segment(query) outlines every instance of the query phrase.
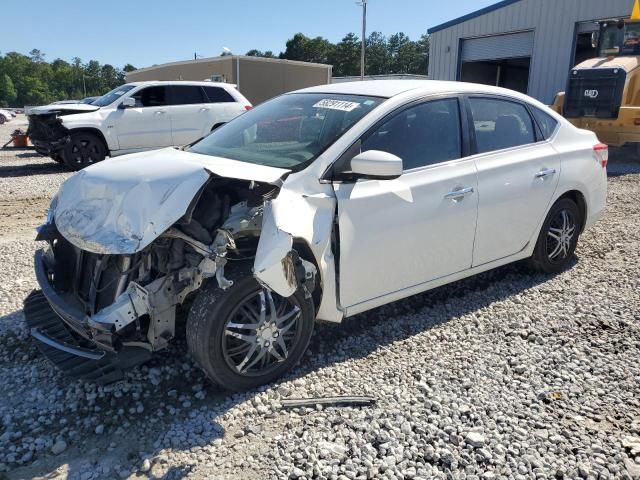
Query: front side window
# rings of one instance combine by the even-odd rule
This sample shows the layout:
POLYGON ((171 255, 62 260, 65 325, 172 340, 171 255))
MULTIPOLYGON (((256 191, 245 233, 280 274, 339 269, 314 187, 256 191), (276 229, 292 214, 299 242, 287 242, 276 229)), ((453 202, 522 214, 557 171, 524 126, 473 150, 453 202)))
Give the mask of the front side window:
POLYGON ((136 107, 150 107, 167 106, 167 88, 164 86, 151 86, 153 87, 148 87, 141 90, 131 96, 136 100, 136 107))
POLYGON ((199 104, 206 103, 200 87, 199 86, 181 85, 174 85, 169 87, 171 100, 170 105, 180 105, 199 104))
POLYGON ((403 160, 403 167, 405 171, 415 168, 439 163, 455 159, 461 158, 460 114, 457 99, 446 99, 432 101, 408 108, 394 115, 368 135, 362 142, 362 151, 373 150, 379 150, 394 154, 403 160))
POLYGON ((221 157, 251 163, 295 170, 300 170, 308 165, 355 124, 384 100, 380 98, 356 95, 330 94, 312 94, 298 93, 283 95, 265 103, 241 115, 218 129, 189 148, 190 152, 221 157))
POLYGON ((533 143, 536 141, 533 122, 525 106, 519 103, 505 100, 490 98, 469 98, 470 103, 478 153, 482 153, 504 149, 533 143))

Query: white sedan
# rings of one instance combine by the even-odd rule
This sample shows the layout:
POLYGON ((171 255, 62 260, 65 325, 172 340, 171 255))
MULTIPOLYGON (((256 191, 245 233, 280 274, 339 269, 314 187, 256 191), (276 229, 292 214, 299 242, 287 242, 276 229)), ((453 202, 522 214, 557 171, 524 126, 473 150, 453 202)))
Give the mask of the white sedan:
POLYGON ((608 151, 591 132, 578 129, 534 99, 505 89, 464 83, 401 80, 347 83, 314 87, 280 96, 246 113, 187 148, 170 148, 112 159, 85 169, 65 181, 37 238, 49 241, 50 249, 36 253, 35 268, 40 288, 25 301, 25 318, 44 354, 72 375, 103 381, 115 380, 126 369, 167 346, 179 332, 175 324, 185 320, 188 349, 210 379, 232 390, 242 390, 275 380, 302 359, 316 320, 339 322, 346 317, 512 262, 528 259, 534 269, 554 275, 571 265, 579 235, 599 217, 605 206, 608 151))

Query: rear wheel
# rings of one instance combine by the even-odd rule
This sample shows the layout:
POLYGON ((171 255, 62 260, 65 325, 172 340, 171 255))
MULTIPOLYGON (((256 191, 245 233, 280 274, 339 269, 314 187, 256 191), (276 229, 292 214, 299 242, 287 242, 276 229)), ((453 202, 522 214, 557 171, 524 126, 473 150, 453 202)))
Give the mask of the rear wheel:
POLYGON ((87 132, 80 132, 71 134, 70 142, 65 147, 63 153, 64 162, 74 170, 79 170, 93 164, 103 160, 106 156, 107 150, 102 140, 95 134, 87 132))
POLYGON ((6 118, 2 115, 0 115, 0 125, 4 124, 6 120, 6 118))
POLYGON ((239 279, 225 292, 212 282, 202 288, 190 309, 187 325, 187 339, 190 352, 211 380, 227 389, 238 391, 247 390, 275 380, 292 368, 302 357, 307 347, 313 331, 315 313, 312 301, 299 291, 290 297, 285 298, 262 286, 250 275, 239 279))
POLYGON ((546 273, 558 273, 566 269, 571 265, 577 245, 581 220, 580 210, 574 201, 568 198, 564 198, 555 203, 549 212, 539 235, 531 261, 533 268, 546 273))

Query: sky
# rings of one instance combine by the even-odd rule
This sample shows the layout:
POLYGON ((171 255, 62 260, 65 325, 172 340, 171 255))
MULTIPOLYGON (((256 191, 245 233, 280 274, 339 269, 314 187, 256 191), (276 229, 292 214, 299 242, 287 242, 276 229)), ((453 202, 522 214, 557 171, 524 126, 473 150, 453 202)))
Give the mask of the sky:
MULTIPOLYGON (((26 54, 35 48, 44 52, 48 61, 60 58, 68 61, 77 56, 85 62, 92 59, 119 67, 129 62, 138 68, 156 64, 193 58, 194 52, 205 57, 220 55, 225 46, 235 54, 245 54, 249 49, 272 50, 276 55, 284 50, 286 41, 299 31, 310 37, 321 36, 337 43, 347 32, 361 32, 361 9, 354 0, 158 0, 66 0, 54 2, 50 0, 30 0, 26 9, 23 2, 11 1, 2 2, 3 32, 0 42, 0 53, 15 51, 26 54)), ((412 39, 417 39, 431 27, 493 4, 499 0, 368 0, 367 32, 380 31, 386 36, 402 31, 412 39)))

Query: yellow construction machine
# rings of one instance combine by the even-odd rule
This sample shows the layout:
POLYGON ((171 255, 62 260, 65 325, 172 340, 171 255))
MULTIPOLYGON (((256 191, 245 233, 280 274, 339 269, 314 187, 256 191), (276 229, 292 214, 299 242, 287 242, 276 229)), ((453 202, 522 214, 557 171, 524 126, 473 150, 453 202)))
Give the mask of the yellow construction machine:
POLYGON ((598 57, 582 62, 570 71, 565 92, 557 94, 552 108, 578 127, 590 130, 596 133, 600 141, 612 146, 622 146, 633 142, 640 147, 640 1, 636 0, 630 19, 617 19, 601 21, 599 32, 595 32, 592 38, 594 46, 598 52, 598 57))

